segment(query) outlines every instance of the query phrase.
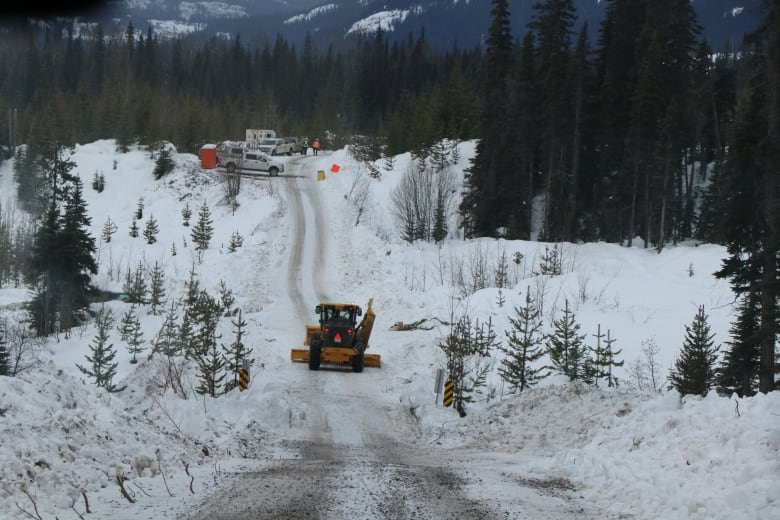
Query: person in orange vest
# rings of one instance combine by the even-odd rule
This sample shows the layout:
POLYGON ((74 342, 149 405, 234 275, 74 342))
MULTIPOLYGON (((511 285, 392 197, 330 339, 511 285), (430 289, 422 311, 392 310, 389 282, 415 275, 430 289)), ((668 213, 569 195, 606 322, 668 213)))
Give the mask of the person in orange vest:
POLYGON ((314 155, 318 155, 318 152, 320 148, 320 143, 319 138, 315 138, 311 145, 313 152, 314 155))

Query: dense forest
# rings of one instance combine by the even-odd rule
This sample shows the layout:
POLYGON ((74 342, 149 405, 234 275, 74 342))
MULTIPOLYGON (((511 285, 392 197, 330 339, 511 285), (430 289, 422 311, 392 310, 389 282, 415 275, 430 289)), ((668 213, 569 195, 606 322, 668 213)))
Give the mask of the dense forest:
MULTIPOLYGON (((772 0, 763 1, 763 24, 737 49, 704 40, 689 0, 609 0, 596 42, 589 41, 587 25, 579 23, 573 0, 542 0, 534 5, 532 21, 524 28, 510 27, 508 0, 490 1, 492 22, 482 47, 439 51, 427 44, 424 32, 391 44, 383 32, 355 38, 350 45, 318 50, 307 40, 300 50, 279 35, 271 44, 247 45, 240 34, 230 39, 160 39, 150 30, 128 26, 118 34, 105 34, 100 26, 77 35, 67 20, 50 21, 45 27, 23 24, 0 35, 0 110, 8 113, 8 126, 0 125, 0 142, 8 144, 6 158, 17 152, 17 180, 33 177, 41 157, 56 165, 58 147, 113 137, 121 148, 136 145, 155 147, 167 140, 183 151, 196 153, 203 143, 242 138, 246 128, 273 128, 286 135, 318 135, 327 147, 343 146, 357 138, 370 144, 367 159, 410 151, 422 157, 441 139, 479 139, 459 210, 464 236, 561 241, 604 241, 657 248, 691 239, 726 244, 729 254, 717 276, 730 280, 741 303, 732 347, 735 389, 759 373, 762 392, 774 387, 780 233, 780 7, 772 0)), ((28 205, 45 221, 51 201, 28 205)), ((22 180, 19 199, 36 187, 22 180)))

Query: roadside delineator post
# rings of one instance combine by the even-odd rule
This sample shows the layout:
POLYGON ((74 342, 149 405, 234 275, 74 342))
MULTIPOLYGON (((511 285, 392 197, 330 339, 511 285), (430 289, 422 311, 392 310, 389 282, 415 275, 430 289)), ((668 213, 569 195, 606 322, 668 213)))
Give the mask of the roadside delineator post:
POLYGON ((243 358, 242 362, 242 366, 238 370, 239 379, 238 384, 239 390, 243 392, 244 390, 248 388, 249 380, 249 360, 243 358))
POLYGON ((445 382, 444 387, 444 394, 442 404, 446 407, 450 407, 452 404, 454 396, 454 381, 449 380, 445 382))

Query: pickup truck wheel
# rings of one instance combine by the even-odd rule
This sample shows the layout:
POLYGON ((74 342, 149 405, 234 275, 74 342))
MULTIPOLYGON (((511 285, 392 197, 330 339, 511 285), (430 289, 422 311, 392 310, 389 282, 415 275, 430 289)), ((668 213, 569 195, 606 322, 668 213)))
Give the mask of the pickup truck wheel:
POLYGON ((271 167, 269 170, 270 177, 271 176, 277 176, 279 172, 278 168, 276 167, 271 167))
POLYGON ((226 171, 229 173, 234 173, 236 170, 236 165, 233 163, 228 163, 226 166, 226 171))

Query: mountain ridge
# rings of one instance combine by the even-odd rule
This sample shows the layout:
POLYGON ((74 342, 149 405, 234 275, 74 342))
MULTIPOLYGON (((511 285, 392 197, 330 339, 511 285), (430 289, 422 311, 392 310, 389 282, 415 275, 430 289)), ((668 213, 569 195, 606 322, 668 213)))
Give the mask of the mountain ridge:
MULTIPOLYGON (((17 17, 48 19, 71 16, 81 24, 99 24, 119 32, 130 23, 140 32, 145 32, 149 26, 161 38, 194 32, 206 38, 214 36, 230 39, 240 35, 243 41, 274 40, 279 34, 292 44, 301 45, 307 37, 317 46, 340 45, 356 34, 372 34, 381 29, 390 42, 424 34, 430 45, 443 48, 476 46, 482 44, 491 21, 491 4, 486 0, 388 0, 381 2, 372 0, 233 0, 229 2, 156 0, 62 2, 54 11, 35 3, 10 8, 17 17)), ((714 49, 721 49, 727 44, 738 46, 744 34, 759 25, 758 0, 710 0, 694 2, 697 18, 703 29, 703 34, 714 49)), ((578 18, 575 32, 587 20, 593 42, 605 10, 605 2, 598 0, 574 0, 578 18)), ((519 40, 532 16, 534 0, 514 0, 509 6, 512 31, 519 40)))

